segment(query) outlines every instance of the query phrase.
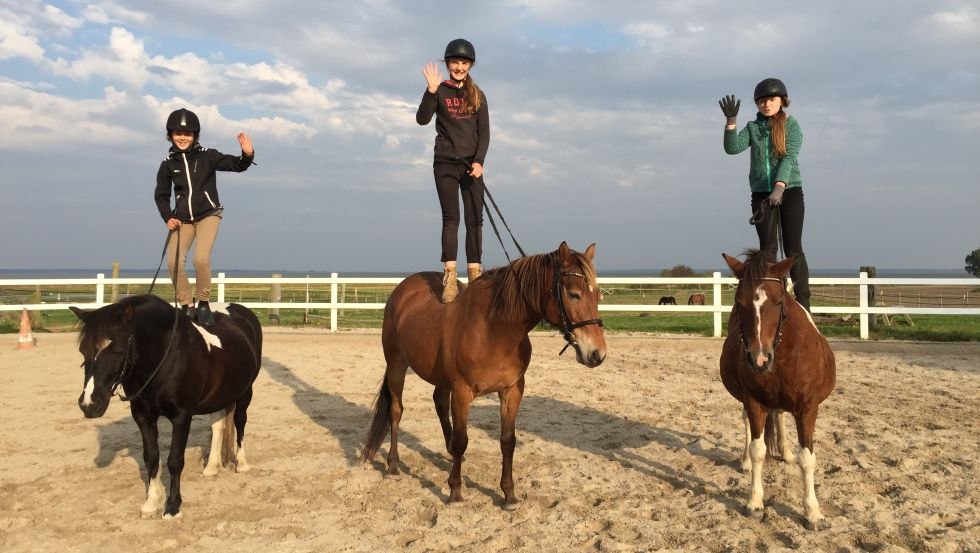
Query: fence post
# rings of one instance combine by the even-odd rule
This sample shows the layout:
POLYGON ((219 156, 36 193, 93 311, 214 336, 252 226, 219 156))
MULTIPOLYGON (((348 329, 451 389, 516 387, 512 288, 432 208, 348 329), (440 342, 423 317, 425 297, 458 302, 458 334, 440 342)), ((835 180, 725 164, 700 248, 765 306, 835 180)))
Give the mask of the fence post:
POLYGON ((218 272, 217 291, 217 300, 220 304, 225 302, 225 272, 218 272))
POLYGON ((716 271, 712 273, 714 281, 712 286, 713 292, 713 302, 714 308, 713 312, 714 332, 714 337, 721 337, 722 329, 722 309, 721 286, 721 273, 716 271))
MULTIPOLYGON (((281 283, 277 282, 273 282, 271 286, 270 301, 273 303, 279 303, 281 300, 281 283)), ((269 317, 270 324, 278 325, 280 322, 280 313, 278 307, 274 307, 269 310, 268 318, 269 317)), ((277 279, 282 278, 282 273, 273 273, 272 278, 277 279)))
MULTIPOLYGON (((111 303, 114 303, 118 301, 118 284, 114 282, 111 286, 111 303)), ((112 267, 112 279, 118 279, 120 275, 120 266, 119 262, 113 262, 112 267)))
POLYGON ((105 283, 104 281, 105 277, 104 273, 98 273, 96 279, 96 298, 95 302, 99 308, 104 305, 105 289, 105 283))
POLYGON ((859 306, 860 312, 859 316, 860 324, 860 338, 864 340, 869 339, 869 326, 868 322, 869 318, 868 307, 868 286, 867 282, 868 276, 867 272, 863 271, 859 273, 859 279, 861 282, 859 285, 859 306))
POLYGON ((338 291, 337 283, 338 273, 331 273, 331 313, 330 326, 331 332, 337 332, 337 319, 338 311, 337 307, 338 291))
MULTIPOLYGON (((874 285, 869 285, 867 288, 868 305, 875 306, 878 304, 874 285)), ((876 268, 873 266, 863 266, 859 268, 860 272, 866 273, 869 277, 874 278, 876 275, 876 268)), ((876 325, 877 315, 871 315, 868 323, 869 329, 874 329, 876 325)))

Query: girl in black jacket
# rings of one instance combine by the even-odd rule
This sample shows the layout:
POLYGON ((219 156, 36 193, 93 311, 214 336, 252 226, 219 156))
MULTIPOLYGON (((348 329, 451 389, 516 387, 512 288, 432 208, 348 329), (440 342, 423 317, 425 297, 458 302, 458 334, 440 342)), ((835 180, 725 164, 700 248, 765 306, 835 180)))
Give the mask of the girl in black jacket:
POLYGON ((455 39, 448 44, 445 51, 444 62, 449 72, 450 79, 444 81, 437 63, 428 63, 422 71, 428 85, 417 112, 417 124, 427 125, 435 114, 437 133, 434 150, 434 176, 442 213, 442 260, 444 267, 442 302, 452 302, 458 294, 456 270, 457 260, 460 193, 462 197, 466 233, 465 244, 468 278, 471 282, 480 276, 482 249, 482 217, 484 197, 483 166, 489 143, 489 118, 486 98, 469 73, 475 61, 475 49, 471 43, 463 39, 455 39))
POLYGON ((227 155, 212 149, 203 148, 199 143, 200 125, 198 117, 192 111, 182 108, 171 113, 166 124, 167 138, 172 144, 167 157, 162 162, 158 171, 154 198, 160 214, 171 233, 167 244, 168 269, 172 276, 175 265, 179 268, 175 281, 178 302, 188 316, 195 317, 202 326, 213 326, 214 320, 209 305, 211 282, 210 262, 211 253, 221 219, 223 208, 219 200, 216 185, 216 171, 245 171, 253 163, 254 151, 250 137, 243 132, 237 136, 242 152, 241 156, 227 155), (198 302, 196 313, 192 310, 193 298, 185 268, 187 252, 196 240, 194 263, 196 275, 195 291, 198 302), (176 195, 175 204, 171 209, 171 187, 176 195), (179 262, 175 252, 179 234, 179 262))

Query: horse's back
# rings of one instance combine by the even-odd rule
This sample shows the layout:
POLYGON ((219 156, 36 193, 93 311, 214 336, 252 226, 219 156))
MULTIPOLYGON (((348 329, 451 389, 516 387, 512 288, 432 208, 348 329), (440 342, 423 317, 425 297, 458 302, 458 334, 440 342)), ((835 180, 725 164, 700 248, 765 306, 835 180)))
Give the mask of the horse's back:
POLYGON ((452 304, 443 304, 440 299, 442 287, 442 274, 434 272, 420 272, 409 276, 394 289, 386 304, 382 328, 382 345, 388 365, 397 365, 403 362, 424 378, 431 374, 440 355, 445 319, 456 306, 452 304))

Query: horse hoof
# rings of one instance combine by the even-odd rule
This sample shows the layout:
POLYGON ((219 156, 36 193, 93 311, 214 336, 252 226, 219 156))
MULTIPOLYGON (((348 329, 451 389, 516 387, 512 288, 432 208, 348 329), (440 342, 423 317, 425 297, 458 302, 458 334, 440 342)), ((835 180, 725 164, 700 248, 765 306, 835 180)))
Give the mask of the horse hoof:
POLYGON ((203 474, 205 477, 213 477, 217 475, 218 475, 219 471, 218 469, 210 467, 208 467, 204 469, 203 474))
POLYGON ((518 500, 515 499, 510 501, 504 501, 501 507, 504 510, 510 512, 517 510, 520 505, 518 500))
POLYGON ((761 520, 763 517, 764 509, 762 508, 756 509, 746 505, 742 509, 743 515, 749 518, 757 520, 761 520))
POLYGON ((174 520, 182 518, 182 512, 176 512, 178 513, 172 514, 167 513, 162 516, 163 520, 174 520))
POLYGON ((148 510, 143 510, 141 509, 140 513, 140 517, 141 519, 145 519, 155 517, 158 513, 158 509, 148 510))
POLYGON ((805 519, 804 524, 805 528, 810 531, 821 531, 830 528, 830 523, 824 518, 820 518, 815 520, 805 519))
POLYGON ((238 473, 242 473, 249 472, 251 469, 250 465, 246 464, 240 464, 235 467, 235 472, 238 473))
POLYGON ((386 472, 384 475, 384 479, 388 480, 392 480, 396 481, 401 480, 403 475, 399 472, 386 472))

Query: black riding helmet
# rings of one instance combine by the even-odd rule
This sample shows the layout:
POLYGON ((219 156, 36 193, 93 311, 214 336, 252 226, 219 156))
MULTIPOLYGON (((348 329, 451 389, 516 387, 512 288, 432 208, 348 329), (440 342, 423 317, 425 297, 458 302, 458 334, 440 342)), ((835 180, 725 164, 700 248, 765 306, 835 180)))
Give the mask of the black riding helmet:
POLYGON ((763 97, 776 96, 788 97, 788 93, 784 84, 780 79, 774 78, 766 78, 757 84, 754 93, 754 100, 758 100, 763 97))
POLYGON ((472 43, 462 38, 451 40, 445 50, 444 61, 448 62, 450 58, 461 58, 468 59, 475 64, 476 58, 475 53, 475 49, 472 43))
POLYGON ((196 136, 200 131, 200 123, 197 115, 185 108, 181 108, 172 112, 167 119, 166 128, 168 135, 176 130, 192 131, 196 136))

